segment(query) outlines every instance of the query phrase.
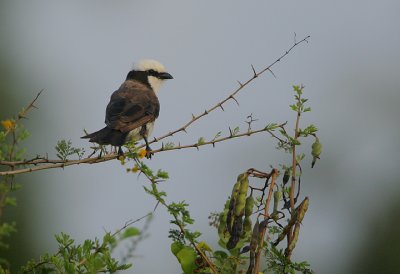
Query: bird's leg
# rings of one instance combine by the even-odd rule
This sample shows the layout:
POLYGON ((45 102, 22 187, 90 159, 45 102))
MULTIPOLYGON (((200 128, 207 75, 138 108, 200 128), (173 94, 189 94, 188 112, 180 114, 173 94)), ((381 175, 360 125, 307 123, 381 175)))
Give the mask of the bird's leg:
POLYGON ((98 157, 99 159, 102 158, 102 155, 104 148, 102 145, 99 145, 100 149, 100 152, 98 157))
POLYGON ((121 146, 119 146, 118 149, 118 156, 124 156, 124 154, 121 146))
POLYGON ((148 142, 146 134, 147 129, 145 124, 144 127, 143 125, 140 131, 140 134, 143 138, 146 144, 146 158, 151 159, 151 158, 153 154, 148 142))
POLYGON ((151 158, 153 154, 153 153, 150 147, 146 136, 143 136, 144 141, 145 139, 146 147, 146 158, 151 159, 151 158))

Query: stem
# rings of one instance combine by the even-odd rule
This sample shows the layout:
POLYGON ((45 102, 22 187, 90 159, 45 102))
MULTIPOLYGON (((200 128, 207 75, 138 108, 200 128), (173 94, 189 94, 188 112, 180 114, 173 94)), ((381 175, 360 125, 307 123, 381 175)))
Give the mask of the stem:
MULTIPOLYGON (((264 215, 264 220, 270 219, 269 218, 269 207, 271 200, 273 192, 273 190, 276 184, 276 180, 279 175, 279 171, 277 169, 273 169, 271 173, 271 183, 269 189, 268 196, 265 204, 264 215)), ((259 273, 260 257, 264 242, 265 234, 266 236, 268 226, 266 225, 265 225, 262 230, 260 234, 260 240, 257 251, 256 255, 255 266, 253 272, 254 273, 259 273)))
MULTIPOLYGON (((292 214, 293 214, 295 208, 294 201, 294 193, 296 178, 296 169, 297 165, 296 154, 296 144, 293 144, 292 147, 292 175, 291 180, 290 199, 290 203, 292 214)), ((295 130, 294 140, 297 141, 299 133, 298 128, 299 130, 299 124, 301 113, 299 110, 297 113, 297 116, 295 130)))
MULTIPOLYGON (((296 144, 295 142, 292 146, 292 170, 291 185, 290 192, 289 197, 290 195, 290 202, 291 212, 292 218, 295 213, 295 212, 294 191, 296 182, 296 169, 297 165, 296 154, 296 144)), ((301 113, 300 108, 297 112, 296 124, 295 127, 294 140, 297 141, 299 134, 299 123, 301 115, 301 113)), ((291 227, 288 234, 287 235, 287 240, 288 246, 290 245, 293 239, 292 237, 293 233, 293 227, 291 227)), ((288 259, 290 259, 291 254, 288 254, 288 259)))

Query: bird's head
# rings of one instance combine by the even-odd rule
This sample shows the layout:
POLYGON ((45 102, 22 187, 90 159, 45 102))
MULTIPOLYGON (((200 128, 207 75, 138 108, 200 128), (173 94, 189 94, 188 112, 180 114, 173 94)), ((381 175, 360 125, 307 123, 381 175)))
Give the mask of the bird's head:
POLYGON ((134 67, 132 71, 128 75, 128 79, 131 73, 133 79, 141 81, 146 81, 156 93, 159 89, 164 81, 169 79, 173 79, 172 74, 167 73, 165 68, 159 61, 149 59, 145 59, 138 62, 134 67))

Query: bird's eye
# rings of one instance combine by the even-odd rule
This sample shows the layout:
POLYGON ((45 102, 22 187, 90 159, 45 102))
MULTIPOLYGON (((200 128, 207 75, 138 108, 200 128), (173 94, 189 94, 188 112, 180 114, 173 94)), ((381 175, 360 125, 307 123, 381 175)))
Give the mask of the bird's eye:
POLYGON ((151 69, 149 71, 148 69, 148 74, 151 76, 156 76, 157 74, 157 72, 155 70, 151 69))

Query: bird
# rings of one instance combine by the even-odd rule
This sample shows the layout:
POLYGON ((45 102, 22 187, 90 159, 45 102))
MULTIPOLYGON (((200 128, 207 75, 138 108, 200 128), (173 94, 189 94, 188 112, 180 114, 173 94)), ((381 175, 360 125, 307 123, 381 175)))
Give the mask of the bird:
POLYGON ((123 155, 122 146, 128 142, 136 142, 144 138, 146 145, 146 157, 150 159, 152 154, 149 145, 148 139, 153 130, 155 120, 159 117, 160 105, 157 95, 160 88, 165 81, 169 79, 173 79, 173 76, 167 72, 164 66, 158 61, 150 59, 145 59, 138 62, 128 73, 125 80, 117 90, 112 93, 110 100, 106 108, 105 121, 105 127, 93 133, 80 137, 101 145, 110 145, 118 147, 118 155, 123 155))

